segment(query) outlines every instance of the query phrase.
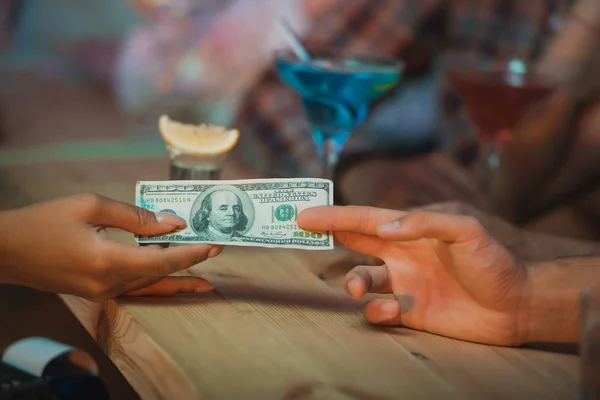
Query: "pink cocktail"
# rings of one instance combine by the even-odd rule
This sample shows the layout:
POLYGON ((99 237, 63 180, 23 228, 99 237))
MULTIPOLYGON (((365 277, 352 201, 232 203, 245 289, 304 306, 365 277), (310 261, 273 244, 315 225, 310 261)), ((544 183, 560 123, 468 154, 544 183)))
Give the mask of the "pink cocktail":
POLYGON ((471 57, 466 57, 461 61, 448 68, 447 74, 450 82, 462 96, 465 107, 474 126, 479 140, 482 160, 485 164, 482 186, 488 188, 493 174, 500 164, 500 154, 503 143, 512 139, 515 127, 520 123, 532 107, 552 94, 555 89, 555 84, 548 78, 532 71, 526 63, 517 59, 502 61, 492 61, 482 62, 471 57))

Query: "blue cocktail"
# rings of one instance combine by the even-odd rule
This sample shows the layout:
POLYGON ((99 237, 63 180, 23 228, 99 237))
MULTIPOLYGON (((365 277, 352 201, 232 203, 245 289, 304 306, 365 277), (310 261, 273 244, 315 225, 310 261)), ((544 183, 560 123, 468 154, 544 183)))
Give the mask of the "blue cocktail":
POLYGON ((309 61, 302 61, 291 52, 283 51, 275 53, 275 64, 280 78, 301 95, 305 114, 313 129, 313 135, 322 163, 322 177, 331 179, 339 155, 351 131, 365 120, 371 102, 394 88, 401 79, 404 64, 397 60, 355 58, 355 59, 314 58, 309 61))

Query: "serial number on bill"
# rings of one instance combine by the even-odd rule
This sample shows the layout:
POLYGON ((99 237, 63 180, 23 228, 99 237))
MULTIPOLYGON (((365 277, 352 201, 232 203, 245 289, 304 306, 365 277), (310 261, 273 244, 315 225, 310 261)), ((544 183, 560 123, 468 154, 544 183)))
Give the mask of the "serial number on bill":
POLYGON ((167 196, 163 197, 151 197, 143 200, 147 203, 161 204, 164 203, 192 203, 193 199, 189 197, 176 197, 167 196))
POLYGON ((274 225, 270 224, 272 225, 263 225, 262 228, 264 230, 299 230, 299 227, 295 224, 280 224, 274 225))

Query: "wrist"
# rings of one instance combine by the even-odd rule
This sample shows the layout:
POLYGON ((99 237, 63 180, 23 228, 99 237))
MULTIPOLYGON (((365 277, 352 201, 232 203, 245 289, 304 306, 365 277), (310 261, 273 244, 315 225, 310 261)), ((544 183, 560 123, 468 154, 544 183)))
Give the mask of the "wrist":
POLYGON ((578 343, 580 335, 580 300, 583 290, 594 281, 598 268, 581 259, 574 258, 534 264, 527 266, 528 278, 518 310, 518 324, 517 341, 519 345, 538 343, 578 343))

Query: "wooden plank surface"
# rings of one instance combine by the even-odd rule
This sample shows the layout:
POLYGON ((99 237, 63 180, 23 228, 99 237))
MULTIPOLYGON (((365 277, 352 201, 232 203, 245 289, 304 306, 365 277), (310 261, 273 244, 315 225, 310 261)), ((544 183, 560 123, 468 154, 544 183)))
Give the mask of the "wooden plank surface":
POLYGON ((192 268, 191 273, 207 279, 217 287, 216 293, 187 295, 166 299, 118 299, 99 306, 68 296, 62 297, 144 399, 221 399, 244 398, 279 399, 394 399, 398 398, 497 399, 567 399, 575 397, 578 371, 578 357, 533 350, 499 348, 463 342, 402 328, 376 328, 364 322, 360 314, 360 304, 347 297, 339 287, 331 286, 316 277, 316 273, 346 254, 334 252, 316 257, 308 252, 229 248, 220 257, 192 268))

